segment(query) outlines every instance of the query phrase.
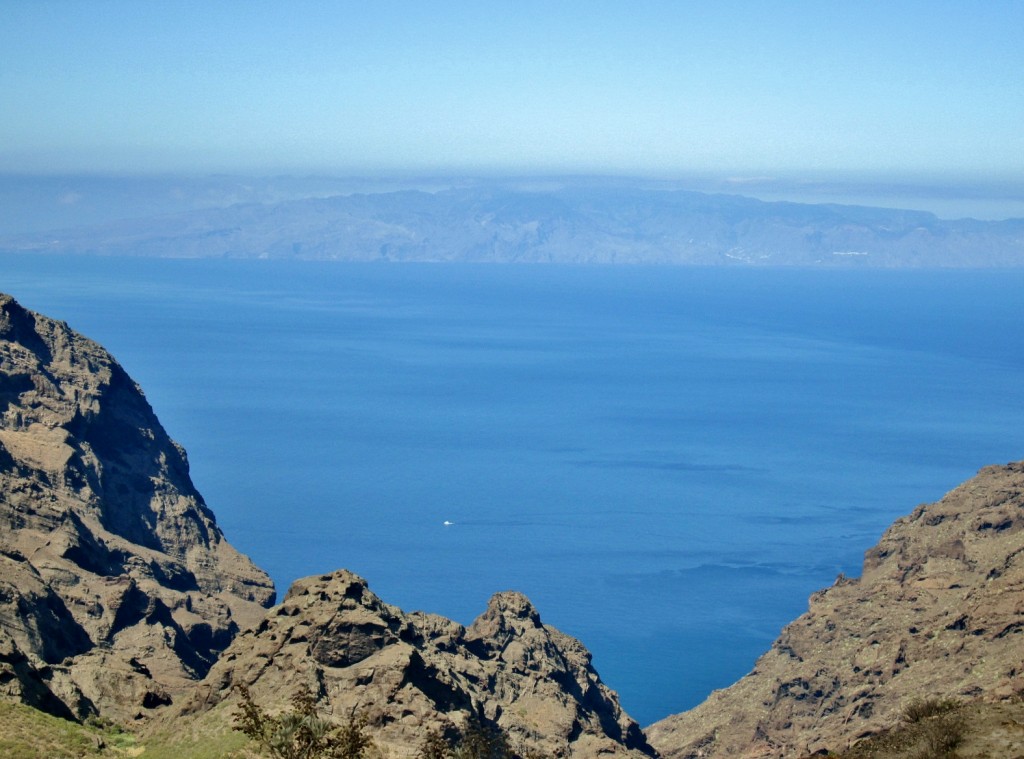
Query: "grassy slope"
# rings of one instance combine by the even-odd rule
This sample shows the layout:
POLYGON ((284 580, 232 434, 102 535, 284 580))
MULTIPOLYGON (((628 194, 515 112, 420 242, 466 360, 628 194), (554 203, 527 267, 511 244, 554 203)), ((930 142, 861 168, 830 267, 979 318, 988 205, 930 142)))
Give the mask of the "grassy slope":
POLYGON ((244 736, 227 728, 209 715, 190 721, 179 729, 140 737, 111 728, 82 725, 57 718, 21 704, 0 701, 0 757, 7 759, 72 759, 138 757, 146 759, 239 759, 245 755, 244 748, 248 742, 244 736))
POLYGON ((255 751, 246 753, 245 747, 251 744, 249 739, 231 728, 233 721, 231 716, 223 714, 227 710, 233 713, 233 708, 222 703, 211 710, 195 717, 176 724, 171 728, 149 734, 144 739, 145 749, 141 759, 239 759, 257 755, 255 751))
POLYGON ((0 702, 0 755, 9 759, 35 759, 42 757, 57 759, 67 759, 83 757, 129 756, 134 740, 132 736, 81 725, 54 717, 21 704, 0 702))
MULTIPOLYGON (((256 754, 246 752, 247 738, 229 728, 217 709, 169 730, 139 737, 110 728, 81 725, 50 716, 24 705, 0 701, 0 757, 7 759, 71 759, 139 757, 143 759, 242 759, 256 754)), ((940 759, 926 748, 929 734, 946 729, 937 721, 951 720, 962 729, 963 739, 954 754, 946 755, 960 759, 1024 759, 1024 699, 996 703, 970 702, 944 714, 897 726, 888 733, 865 740, 834 759, 940 759)))

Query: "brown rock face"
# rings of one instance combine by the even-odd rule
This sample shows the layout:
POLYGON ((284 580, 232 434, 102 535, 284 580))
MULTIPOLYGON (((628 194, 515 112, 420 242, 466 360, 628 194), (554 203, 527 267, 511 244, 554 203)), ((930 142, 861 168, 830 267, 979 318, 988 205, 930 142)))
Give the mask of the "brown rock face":
POLYGON ((248 685, 257 703, 272 710, 284 706, 299 687, 314 691, 326 713, 345 720, 354 713, 367 717, 375 741, 394 756, 414 756, 429 729, 452 733, 472 718, 501 726, 518 747, 551 757, 652 756, 653 752, 636 723, 621 711, 616 694, 603 685, 592 667, 590 655, 578 641, 542 623, 536 610, 523 595, 512 592, 495 594, 484 614, 468 628, 441 617, 422 613, 406 613, 379 600, 362 579, 344 570, 328 575, 299 580, 259 627, 238 636, 182 711, 187 714, 203 711, 233 696, 234 685, 248 685))
POLYGON ((651 741, 665 757, 799 757, 826 749, 843 750, 861 737, 894 724, 908 701, 921 697, 1001 699, 1024 687, 1024 466, 1024 462, 985 469, 937 503, 918 507, 912 514, 896 521, 866 555, 861 579, 838 578, 834 586, 811 596, 809 611, 787 626, 750 674, 691 711, 665 719, 647 730, 651 741))
POLYGON ((184 451, 167 436, 138 387, 107 352, 61 323, 25 310, 9 296, 0 295, 0 691, 57 714, 84 716, 97 711, 124 720, 168 704, 203 675, 238 631, 256 623, 275 596, 268 576, 228 544, 190 479, 184 451))

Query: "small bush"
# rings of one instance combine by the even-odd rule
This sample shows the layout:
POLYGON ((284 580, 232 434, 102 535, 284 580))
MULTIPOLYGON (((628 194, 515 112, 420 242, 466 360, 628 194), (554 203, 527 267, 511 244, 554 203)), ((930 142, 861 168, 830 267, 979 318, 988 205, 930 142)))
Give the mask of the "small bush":
POLYGON ((474 719, 470 721, 461 739, 452 752, 453 759, 515 759, 515 755, 510 748, 508 740, 504 732, 499 729, 486 726, 474 719))
POLYGON ((535 751, 521 748, 517 749, 512 748, 508 737, 500 727, 484 724, 476 718, 470 720, 463 731, 453 740, 445 737, 440 731, 430 731, 419 748, 418 759, 547 759, 535 751))
POLYGON ((965 735, 965 726, 963 720, 957 717, 949 715, 941 715, 930 719, 923 729, 923 745, 918 755, 919 759, 953 759, 956 755, 956 751, 964 741, 965 735))
POLYGON ((432 730, 427 733, 422 744, 418 755, 419 759, 450 759, 452 755, 452 747, 440 731, 432 730))
POLYGON ((292 698, 292 711, 276 716, 270 716, 256 705, 246 687, 238 686, 241 701, 235 715, 235 728, 258 743, 263 751, 276 759, 362 759, 372 744, 365 731, 365 721, 354 718, 346 725, 336 726, 318 716, 314 696, 309 691, 301 691, 292 698))
POLYGON ((908 724, 916 723, 928 718, 945 714, 956 708, 958 703, 950 699, 929 698, 925 699, 915 699, 905 706, 902 713, 903 719, 908 724))

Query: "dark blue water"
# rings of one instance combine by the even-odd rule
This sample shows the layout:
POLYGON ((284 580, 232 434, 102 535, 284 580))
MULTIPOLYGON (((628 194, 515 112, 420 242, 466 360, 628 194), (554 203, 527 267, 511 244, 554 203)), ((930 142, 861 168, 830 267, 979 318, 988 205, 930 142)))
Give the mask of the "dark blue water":
POLYGON ((282 591, 297 577, 344 566, 360 573, 386 601, 471 622, 494 590, 519 589, 531 596, 545 621, 585 641, 604 680, 620 692, 625 708, 644 724, 690 706, 744 674, 785 623, 805 609, 807 596, 842 572, 858 575, 862 555, 894 518, 954 487, 982 465, 1024 458, 1024 272, 873 272, 513 266, 399 265, 37 258, 0 256, 0 287, 29 307, 63 319, 109 348, 141 384, 165 426, 190 452, 194 479, 232 542, 270 572, 282 591))

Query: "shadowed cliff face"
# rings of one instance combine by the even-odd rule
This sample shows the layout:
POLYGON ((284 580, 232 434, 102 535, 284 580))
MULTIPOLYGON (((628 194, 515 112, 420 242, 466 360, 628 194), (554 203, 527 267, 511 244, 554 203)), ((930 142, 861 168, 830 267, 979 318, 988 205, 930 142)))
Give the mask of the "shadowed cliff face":
POLYGON ((184 451, 167 436, 140 390, 107 352, 61 323, 27 311, 8 296, 0 295, 0 556, 0 691, 61 711, 81 716, 102 707, 109 716, 129 718, 170 702, 183 688, 202 676, 238 630, 254 624, 275 597, 270 578, 228 544, 190 480, 184 451))
POLYGON ((787 626, 750 674, 689 712, 667 718, 648 729, 651 741, 665 757, 797 757, 828 749, 843 750, 862 737, 895 725, 904 706, 915 698, 1008 699, 1024 687, 1024 462, 987 468, 936 503, 922 506, 894 523, 866 555, 861 579, 838 578, 834 586, 811 596, 809 611, 787 626))
POLYGON ((592 667, 590 655, 580 642, 542 623, 539 614, 522 594, 511 592, 495 594, 483 615, 467 629, 440 616, 404 612, 379 600, 362 579, 344 570, 332 574, 299 580, 259 627, 240 635, 224 653, 184 710, 185 715, 201 712, 233 696, 234 685, 248 686, 257 702, 268 708, 284 707, 298 688, 309 688, 317 695, 325 712, 343 719, 356 712, 367 717, 374 740, 395 755, 414 755, 429 729, 452 733, 472 718, 500 726, 518 748, 549 757, 654 756, 637 724, 621 710, 616 694, 603 684, 592 667))

